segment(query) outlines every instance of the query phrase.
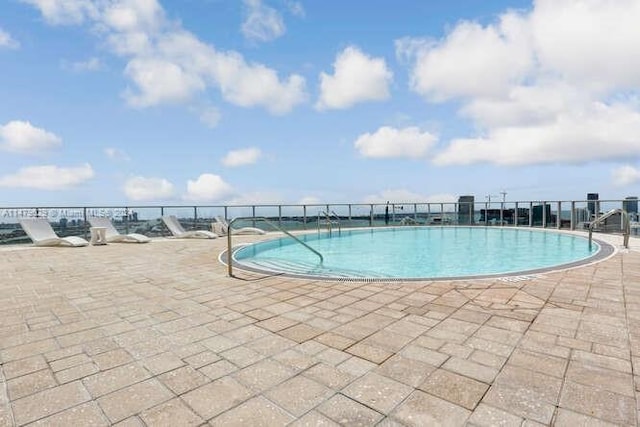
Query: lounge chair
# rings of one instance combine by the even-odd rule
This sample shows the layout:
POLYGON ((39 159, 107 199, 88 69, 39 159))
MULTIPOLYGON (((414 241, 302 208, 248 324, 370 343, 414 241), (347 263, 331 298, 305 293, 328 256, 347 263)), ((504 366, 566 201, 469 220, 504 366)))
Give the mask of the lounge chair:
POLYGON ((211 239, 216 238, 219 236, 212 232, 204 230, 196 230, 186 231, 179 222, 177 218, 173 214, 168 216, 163 216, 162 220, 174 237, 179 238, 206 238, 211 239))
POLYGON ((109 243, 146 243, 152 240, 148 237, 138 233, 120 234, 108 217, 92 217, 87 219, 92 227, 102 227, 106 228, 106 241, 109 243))
POLYGON ((31 239, 36 246, 70 246, 74 247, 87 246, 90 242, 80 237, 76 236, 60 237, 56 234, 51 225, 46 219, 42 218, 29 218, 19 220, 21 226, 25 232, 31 239))
MULTIPOLYGON (((229 228, 229 223, 221 216, 216 216, 216 222, 212 224, 214 232, 221 235, 227 235, 229 228)), ((236 235, 245 234, 258 234, 263 235, 267 233, 260 228, 250 227, 243 227, 239 228, 232 228, 232 234, 236 235)))

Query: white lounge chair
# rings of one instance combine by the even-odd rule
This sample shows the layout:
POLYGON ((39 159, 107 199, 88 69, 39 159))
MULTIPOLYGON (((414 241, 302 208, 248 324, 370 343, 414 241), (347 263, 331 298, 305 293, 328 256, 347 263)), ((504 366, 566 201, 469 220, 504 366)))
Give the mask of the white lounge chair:
POLYGON ((36 246, 71 246, 75 247, 86 246, 90 243, 81 237, 76 236, 60 237, 56 234, 51 225, 45 218, 27 218, 19 221, 21 226, 25 232, 31 239, 36 246))
MULTIPOLYGON (((224 235, 228 234, 229 226, 229 222, 220 216, 216 216, 216 221, 213 225, 213 229, 217 234, 224 235)), ((263 230, 255 227, 243 227, 239 228, 232 228, 232 234, 258 234, 263 235, 267 233, 263 230)))
POLYGON ((106 230, 106 239, 108 243, 146 243, 152 240, 148 237, 138 233, 120 234, 108 217, 90 217, 88 220, 92 227, 104 227, 106 230))
POLYGON ((179 238, 206 238, 211 239, 216 238, 219 236, 212 232, 204 230, 194 230, 186 231, 179 222, 177 218, 173 214, 168 216, 163 216, 162 220, 174 237, 179 238))

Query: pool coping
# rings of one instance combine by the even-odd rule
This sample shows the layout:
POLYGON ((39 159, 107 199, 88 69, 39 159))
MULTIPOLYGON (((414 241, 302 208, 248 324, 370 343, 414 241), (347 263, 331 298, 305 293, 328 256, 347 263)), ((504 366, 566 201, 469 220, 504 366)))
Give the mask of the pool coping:
MULTIPOLYGON (((368 277, 328 276, 296 273, 262 269, 245 265, 235 259, 235 252, 245 247, 260 242, 246 243, 232 247, 232 264, 234 268, 248 272, 262 274, 269 277, 275 276, 311 280, 367 283, 374 282, 397 282, 440 281, 488 280, 505 278, 510 279, 518 278, 527 279, 532 276, 578 268, 601 262, 615 255, 617 249, 615 245, 604 240, 595 238, 591 240, 599 245, 599 250, 594 254, 584 259, 547 267, 520 271, 487 274, 443 277, 412 277, 408 278, 396 277, 368 277)), ((519 229, 531 231, 570 235, 584 237, 579 231, 573 230, 544 229, 517 227, 503 227, 514 230, 519 229)), ((468 226, 442 225, 444 226, 410 226, 414 228, 470 228, 468 226)), ((218 257, 219 262, 227 267, 227 250, 223 250, 218 257)), ((344 230, 365 230, 370 229, 379 230, 381 227, 366 227, 364 228, 349 228, 344 230)), ((297 234, 309 234, 317 231, 306 230, 297 234)), ((283 238, 279 236, 273 239, 263 240, 261 242, 283 238)), ((387 227, 391 228, 399 228, 403 229, 409 227, 387 227)))

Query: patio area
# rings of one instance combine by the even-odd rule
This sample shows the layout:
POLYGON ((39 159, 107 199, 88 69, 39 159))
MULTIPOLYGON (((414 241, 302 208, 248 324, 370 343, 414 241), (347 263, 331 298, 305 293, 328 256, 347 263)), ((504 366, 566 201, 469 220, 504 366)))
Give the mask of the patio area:
MULTIPOLYGON (((637 425, 639 417, 640 365, 640 239, 631 238, 631 250, 621 250, 605 261, 574 269, 531 276, 466 281, 382 282, 318 281, 252 274, 236 270, 237 278, 230 278, 217 256, 225 249, 226 239, 158 239, 148 244, 114 244, 76 248, 37 248, 23 245, 0 249, 0 426, 47 425, 190 426, 315 426, 546 425, 637 425)), ((265 236, 236 236, 234 242, 249 242, 265 236)), ((621 236, 603 237, 620 248, 621 236)))

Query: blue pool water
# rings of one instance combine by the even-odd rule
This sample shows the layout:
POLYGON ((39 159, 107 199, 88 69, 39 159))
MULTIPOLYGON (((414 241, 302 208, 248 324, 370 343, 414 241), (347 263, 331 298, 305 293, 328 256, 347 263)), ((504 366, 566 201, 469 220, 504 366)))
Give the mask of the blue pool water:
POLYGON ((600 245, 595 244, 589 249, 588 241, 583 237, 547 231, 515 228, 465 227, 402 227, 362 230, 349 230, 339 233, 315 233, 299 236, 304 241, 324 256, 324 262, 320 264, 318 256, 288 237, 245 246, 234 253, 234 260, 241 266, 271 272, 334 278, 350 277, 367 278, 452 278, 523 273, 530 273, 538 270, 584 262, 594 256, 600 249, 600 245))

